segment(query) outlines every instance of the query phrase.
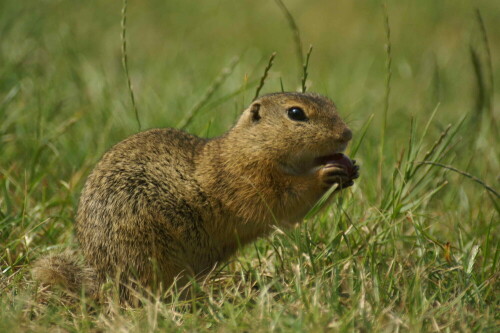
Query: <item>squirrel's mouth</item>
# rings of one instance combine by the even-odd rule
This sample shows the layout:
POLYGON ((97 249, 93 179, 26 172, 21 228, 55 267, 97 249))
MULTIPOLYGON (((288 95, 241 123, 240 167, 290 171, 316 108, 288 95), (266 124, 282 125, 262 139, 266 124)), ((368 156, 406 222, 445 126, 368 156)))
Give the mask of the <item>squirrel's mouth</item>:
POLYGON ((347 156, 341 153, 334 153, 334 154, 317 157, 314 160, 314 165, 318 166, 322 165, 331 164, 339 164, 339 162, 346 158, 348 158, 347 156))
POLYGON ((283 169, 288 173, 293 174, 301 174, 314 172, 319 168, 329 164, 332 165, 338 165, 339 167, 347 169, 350 161, 351 161, 347 156, 342 153, 347 147, 343 146, 324 155, 314 154, 309 151, 294 157, 288 161, 288 163, 282 165, 283 169))
POLYGON ((335 153, 331 155, 322 156, 315 159, 315 165, 319 166, 332 165, 343 169, 348 173, 352 172, 353 166, 353 162, 349 157, 342 153, 335 153))
POLYGON ((340 146, 336 148, 338 149, 328 151, 321 155, 317 155, 313 159, 312 163, 314 167, 322 166, 328 164, 336 164, 332 162, 334 162, 340 160, 345 156, 347 159, 347 156, 343 154, 348 144, 344 144, 340 146))
POLYGON ((343 151, 338 151, 328 155, 323 155, 315 158, 313 164, 317 166, 319 166, 329 164, 335 164, 344 159, 349 159, 348 155, 343 154, 343 151))

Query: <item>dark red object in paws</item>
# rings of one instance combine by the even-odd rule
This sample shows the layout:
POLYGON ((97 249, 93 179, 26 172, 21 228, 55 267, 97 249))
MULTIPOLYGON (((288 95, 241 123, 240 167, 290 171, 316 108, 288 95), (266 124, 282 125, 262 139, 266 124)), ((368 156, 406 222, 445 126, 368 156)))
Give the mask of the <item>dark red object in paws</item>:
POLYGON ((346 174, 351 178, 356 178, 357 172, 359 168, 358 166, 355 166, 355 162, 345 155, 341 153, 335 153, 335 154, 322 157, 320 159, 318 162, 323 165, 334 165, 341 168, 345 170, 346 174))

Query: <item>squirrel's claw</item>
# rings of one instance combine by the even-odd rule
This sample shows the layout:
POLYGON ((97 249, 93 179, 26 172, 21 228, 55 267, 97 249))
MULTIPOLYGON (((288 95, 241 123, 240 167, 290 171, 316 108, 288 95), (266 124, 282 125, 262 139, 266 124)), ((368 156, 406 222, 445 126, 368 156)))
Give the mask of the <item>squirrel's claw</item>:
POLYGON ((353 161, 353 168, 349 174, 344 168, 340 168, 334 165, 327 165, 320 169, 319 173, 320 180, 325 188, 330 188, 333 184, 338 184, 338 190, 352 186, 354 183, 354 179, 358 179, 360 166, 355 164, 354 165, 355 161, 353 161))

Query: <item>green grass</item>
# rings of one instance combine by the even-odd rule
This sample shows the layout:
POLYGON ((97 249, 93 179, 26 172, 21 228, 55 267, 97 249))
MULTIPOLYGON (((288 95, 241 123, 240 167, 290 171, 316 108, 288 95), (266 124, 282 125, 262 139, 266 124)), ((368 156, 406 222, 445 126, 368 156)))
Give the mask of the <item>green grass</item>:
MULTIPOLYGON (((195 300, 161 302, 154 296, 140 309, 120 309, 113 301, 98 306, 83 298, 76 302, 57 292, 48 295, 40 291, 29 275, 30 264, 41 255, 70 247, 77 248, 73 232, 73 221, 80 191, 91 168, 111 145, 137 131, 138 126, 122 64, 121 39, 121 1, 28 1, 0 1, 0 331, 128 331, 270 331, 500 331, 500 201, 497 196, 500 178, 499 112, 500 42, 500 9, 495 0, 441 2, 428 0, 415 2, 387 1, 387 19, 381 2, 325 1, 284 1, 299 27, 303 51, 312 43, 314 50, 309 59, 307 90, 330 96, 354 131, 354 139, 348 152, 363 167, 356 185, 339 196, 328 209, 304 222, 297 230, 279 231, 240 251, 219 273, 217 282, 198 286, 195 300)), ((142 128, 185 126, 187 131, 203 136, 216 136, 226 131, 254 96, 271 54, 277 52, 261 93, 301 89, 304 69, 298 65, 294 32, 275 1, 240 2, 228 1, 156 1, 129 1, 126 26, 128 69, 142 128)))

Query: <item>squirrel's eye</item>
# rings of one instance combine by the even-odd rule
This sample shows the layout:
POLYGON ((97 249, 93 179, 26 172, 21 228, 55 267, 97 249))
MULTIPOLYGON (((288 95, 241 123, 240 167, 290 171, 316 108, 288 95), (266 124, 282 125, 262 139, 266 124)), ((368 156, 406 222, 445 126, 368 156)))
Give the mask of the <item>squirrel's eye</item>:
POLYGON ((304 110, 299 107, 292 107, 287 110, 288 117, 293 120, 298 121, 304 121, 308 120, 308 119, 304 111, 304 110))

